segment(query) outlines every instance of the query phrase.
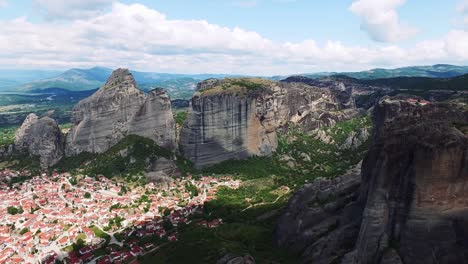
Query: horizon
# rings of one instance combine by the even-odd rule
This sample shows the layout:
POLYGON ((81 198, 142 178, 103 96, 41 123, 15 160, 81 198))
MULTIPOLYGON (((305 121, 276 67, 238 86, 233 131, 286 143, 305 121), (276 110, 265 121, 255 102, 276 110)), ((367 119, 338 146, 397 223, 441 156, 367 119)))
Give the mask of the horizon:
MULTIPOLYGON (((265 78, 263 77, 290 76, 295 76, 321 74, 339 74, 350 73, 369 72, 377 70, 394 70, 407 68, 420 67, 450 66, 459 67, 468 67, 468 65, 447 64, 443 63, 437 63, 439 64, 423 65, 411 65, 399 67, 389 68, 376 68, 366 69, 359 71, 332 71, 310 72, 301 72, 289 74, 260 75, 244 74, 238 74, 226 72, 222 73, 215 73, 205 72, 195 73, 173 72, 157 72, 134 69, 127 67, 121 67, 113 68, 101 66, 95 66, 83 68, 69 68, 64 70, 52 69, 36 69, 38 68, 31 69, 21 68, 17 69, 7 68, 0 68, 0 72, 3 71, 9 71, 13 72, 18 71, 40 71, 49 72, 56 71, 58 76, 68 71, 73 70, 90 70, 96 68, 106 69, 113 71, 120 68, 127 69, 131 72, 148 73, 152 73, 174 75, 186 75, 190 76, 205 75, 224 75, 233 76, 254 77, 265 78)), ((43 79, 45 80, 51 77, 43 79)), ((41 81, 41 79, 36 81, 41 81)))
POLYGON ((468 65, 468 48, 461 44, 468 40, 468 0, 428 1, 385 0, 381 1, 364 0, 330 1, 318 3, 302 0, 234 0, 185 2, 178 0, 167 2, 162 1, 100 0, 71 1, 45 0, 0 0, 0 69, 44 69, 57 70, 77 68, 90 68, 97 65, 114 69, 124 66, 138 71, 183 74, 224 74, 268 76, 328 72, 354 72, 380 68, 384 69, 437 64, 468 65))

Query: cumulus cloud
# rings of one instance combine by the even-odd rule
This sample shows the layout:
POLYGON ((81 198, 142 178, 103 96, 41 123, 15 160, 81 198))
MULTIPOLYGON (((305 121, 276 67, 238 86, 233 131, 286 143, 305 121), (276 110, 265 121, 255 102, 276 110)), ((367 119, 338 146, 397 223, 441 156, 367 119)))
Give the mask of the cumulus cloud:
POLYGON ((321 71, 361 70, 376 67, 394 67, 413 64, 446 63, 466 63, 468 59, 468 50, 464 44, 468 42, 468 32, 451 30, 444 38, 422 42, 408 48, 402 48, 393 44, 379 45, 372 47, 348 46, 338 41, 331 41, 321 44, 313 40, 306 40, 294 43, 279 43, 266 38, 255 32, 239 28, 224 27, 201 20, 176 20, 167 18, 164 14, 140 4, 130 5, 115 3, 110 10, 96 16, 72 20, 67 23, 57 23, 50 21, 39 23, 32 23, 25 18, 21 18, 0 22, 0 67, 37 68, 60 68, 102 66, 115 67, 127 67, 138 70, 190 73, 231 73, 261 75, 288 74, 321 71))
POLYGON ((380 42, 395 42, 409 38, 418 32, 417 29, 400 21, 398 14, 396 10, 398 7, 404 4, 406 0, 357 0, 352 3, 349 9, 357 15, 361 17, 361 29, 366 31, 373 40, 380 42))
POLYGON ((52 20, 59 19, 73 19, 78 18, 89 17, 98 15, 100 11, 104 8, 108 6, 116 0, 34 0, 34 4, 38 7, 40 11, 44 13, 47 18, 52 20))

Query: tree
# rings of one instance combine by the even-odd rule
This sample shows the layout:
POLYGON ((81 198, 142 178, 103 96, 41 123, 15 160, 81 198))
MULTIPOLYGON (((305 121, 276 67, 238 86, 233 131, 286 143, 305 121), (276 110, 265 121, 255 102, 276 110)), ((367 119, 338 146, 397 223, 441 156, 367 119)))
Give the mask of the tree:
POLYGON ((77 181, 75 177, 69 179, 69 183, 72 185, 76 185, 77 183, 77 181))
POLYGON ((12 215, 14 215, 18 214, 19 211, 18 208, 11 206, 9 207, 7 207, 7 212, 12 215))
POLYGON ((174 226, 173 225, 169 220, 165 220, 162 225, 165 230, 167 231, 173 229, 174 226))
POLYGON ((27 228, 23 228, 20 232, 21 236, 22 235, 28 232, 30 230, 27 228))
POLYGON ((78 239, 75 244, 74 242, 72 246, 74 251, 78 251, 79 250, 83 247, 85 243, 84 242, 81 238, 78 238, 78 239))
POLYGON ((84 195, 84 198, 89 199, 91 198, 91 194, 88 192, 87 191, 84 195))

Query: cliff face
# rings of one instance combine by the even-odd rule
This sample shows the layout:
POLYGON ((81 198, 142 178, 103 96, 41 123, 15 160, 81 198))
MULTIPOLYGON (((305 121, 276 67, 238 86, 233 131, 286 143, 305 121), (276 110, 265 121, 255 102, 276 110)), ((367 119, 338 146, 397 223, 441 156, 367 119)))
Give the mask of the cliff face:
POLYGON ((361 112, 357 111, 352 92, 352 88, 344 86, 344 83, 322 83, 318 81, 310 82, 305 82, 299 77, 295 78, 291 77, 281 83, 286 94, 281 107, 286 114, 286 116, 281 117, 285 124, 290 123, 300 127, 307 132, 315 130, 323 127, 334 126, 336 122, 350 119, 357 116, 361 112))
POLYGON ((194 162, 197 167, 203 167, 215 164, 230 159, 242 159, 252 156, 267 156, 272 154, 277 146, 277 129, 287 129, 289 125, 297 125, 307 131, 317 129, 321 127, 334 125, 337 121, 351 118, 357 114, 351 92, 344 87, 336 87, 323 88, 311 86, 307 84, 294 82, 276 82, 260 79, 247 79, 226 79, 222 80, 210 79, 200 83, 197 92, 192 99, 192 107, 182 131, 180 145, 184 156, 194 162))
POLYGON ((71 155, 86 151, 86 152, 101 153, 117 143, 128 134, 135 134, 144 136, 152 139, 163 146, 171 148, 174 146, 174 122, 171 111, 170 100, 163 90, 155 90, 146 95, 139 89, 131 73, 126 69, 116 69, 105 84, 93 95, 79 102, 73 109, 72 120, 73 126, 67 137, 67 155, 71 155))
MULTIPOLYGON (((333 261, 339 263, 468 263, 468 229, 468 206, 467 202, 468 170, 468 138, 466 132, 468 121, 468 109, 461 105, 432 103, 405 98, 394 98, 384 97, 375 107, 373 114, 374 127, 372 137, 372 145, 362 165, 361 182, 360 188, 342 190, 342 176, 335 185, 334 197, 321 204, 311 202, 323 193, 323 188, 307 186, 292 198, 278 224, 276 242, 281 246, 289 248, 299 254, 304 263, 329 263, 333 261), (322 212, 335 208, 334 203, 340 204, 341 211, 334 211, 324 218, 322 212), (341 197, 356 197, 346 201, 341 197), (324 231, 317 236, 317 230, 324 231), (335 224, 327 229, 330 222, 335 224)), ((316 180, 315 185, 325 186, 316 180)))
POLYGON ((64 138, 56 121, 48 117, 39 118, 34 114, 29 114, 22 125, 17 131, 15 135, 15 150, 28 153, 34 156, 39 156, 41 167, 46 168, 55 164, 61 159, 64 153, 64 138))
POLYGON ((373 143, 363 164, 361 203, 365 204, 363 218, 355 252, 351 253, 348 258, 360 263, 374 263, 389 258, 388 253, 396 254, 405 263, 467 263, 468 213, 468 136, 459 130, 460 126, 466 126, 468 122, 468 111, 466 107, 447 104, 418 103, 411 99, 393 100, 387 97, 377 103, 373 116, 375 127, 373 134, 373 143))
POLYGON ((156 142, 158 145, 168 149, 175 149, 175 123, 171 108, 171 101, 165 90, 160 88, 158 88, 149 92, 144 103, 136 113, 132 120, 131 120, 129 133, 138 135, 149 138, 156 142))
POLYGON ((263 80, 242 80, 247 84, 251 84, 254 89, 249 90, 241 85, 233 84, 234 80, 208 80, 199 84, 199 89, 192 99, 192 107, 181 133, 181 150, 185 157, 193 161, 197 167, 207 166, 231 159, 242 159, 253 155, 260 156, 270 155, 276 149, 277 143, 275 130, 279 121, 276 116, 280 115, 277 100, 282 91, 280 87, 271 82, 263 80))

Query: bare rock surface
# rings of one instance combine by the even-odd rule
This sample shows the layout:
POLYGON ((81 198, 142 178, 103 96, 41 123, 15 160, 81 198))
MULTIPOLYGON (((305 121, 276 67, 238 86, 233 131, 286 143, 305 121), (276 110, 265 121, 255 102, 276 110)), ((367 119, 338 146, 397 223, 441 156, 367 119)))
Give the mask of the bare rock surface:
POLYGON ((161 89, 156 89, 145 95, 138 87, 131 73, 126 69, 116 69, 104 85, 93 95, 79 102, 73 109, 72 120, 73 126, 67 137, 67 155, 73 155, 82 152, 102 153, 120 141, 125 135, 134 134, 144 136, 152 139, 158 144, 167 148, 173 149, 175 145, 175 126, 172 114, 170 101, 166 93, 161 89))
POLYGON ((197 91, 192 99, 191 108, 181 133, 180 148, 185 157, 193 162, 199 168, 213 165, 226 160, 235 159, 243 159, 253 156, 268 156, 275 152, 277 145, 277 131, 293 126, 298 126, 307 131, 313 131, 325 126, 334 126, 338 121, 350 119, 361 114, 355 107, 351 90, 341 85, 325 88, 312 86, 298 82, 276 82, 262 79, 250 78, 227 78, 222 80, 210 79, 200 83, 197 91))
MULTIPOLYGON (((276 238, 278 245, 285 247, 299 254, 303 263, 468 263, 468 196, 468 138, 466 131, 468 120, 468 110, 466 104, 431 103, 418 98, 404 97, 383 97, 373 109, 373 120, 372 145, 362 165, 361 186, 347 193, 348 197, 354 197, 342 203, 340 207, 323 205, 317 202, 318 197, 327 197, 322 191, 323 180, 319 179, 303 188, 291 198, 278 224, 276 238), (329 211, 324 208, 342 209, 329 211)), ((343 193, 340 187, 344 176, 332 180, 332 186, 325 184, 336 197, 343 193)))
POLYGON ((320 178, 306 185, 291 198, 278 222, 275 234, 275 240, 278 246, 286 248, 301 256, 302 263, 331 263, 337 257, 351 251, 359 231, 360 217, 359 209, 354 205, 358 197, 361 182, 359 165, 346 174, 332 179, 320 178))
POLYGON ((56 121, 48 116, 40 118, 34 114, 29 114, 15 134, 15 150, 28 153, 33 156, 39 156, 41 168, 46 168, 55 164, 61 159, 64 153, 64 138, 56 121))

